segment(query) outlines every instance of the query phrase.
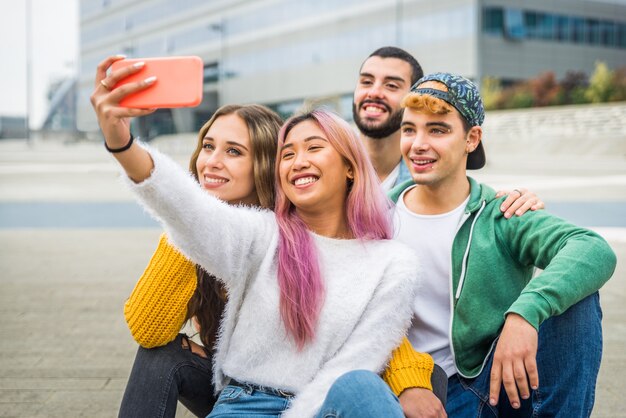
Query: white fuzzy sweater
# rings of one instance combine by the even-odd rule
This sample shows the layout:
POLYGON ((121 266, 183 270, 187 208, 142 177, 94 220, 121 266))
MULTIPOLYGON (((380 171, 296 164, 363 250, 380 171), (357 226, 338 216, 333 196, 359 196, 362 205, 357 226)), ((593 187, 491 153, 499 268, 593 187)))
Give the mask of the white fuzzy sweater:
POLYGON ((369 241, 331 239, 313 234, 325 287, 325 297, 314 341, 298 352, 291 336, 287 334, 279 313, 279 289, 277 281, 277 260, 278 228, 272 212, 231 206, 209 195, 177 164, 159 153, 146 147, 150 151, 155 167, 150 177, 140 184, 126 181, 148 211, 162 223, 171 241, 182 253, 224 282, 228 293, 228 301, 215 356, 214 378, 217 390, 221 390, 230 378, 292 392, 297 394, 283 418, 313 417, 319 409, 332 382, 346 371, 363 369, 379 372, 384 368, 392 351, 400 342, 410 324, 412 299, 420 280, 419 264, 413 251, 399 242, 389 240, 369 241))

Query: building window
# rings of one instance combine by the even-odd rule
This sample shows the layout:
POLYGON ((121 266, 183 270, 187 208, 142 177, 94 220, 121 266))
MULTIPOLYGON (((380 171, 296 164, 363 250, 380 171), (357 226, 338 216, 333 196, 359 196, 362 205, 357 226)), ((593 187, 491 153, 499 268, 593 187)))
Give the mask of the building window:
POLYGON ((219 64, 216 62, 204 65, 203 74, 203 81, 205 84, 208 83, 213 83, 218 81, 219 79, 219 64))
POLYGON ((549 41, 567 42, 616 48, 626 48, 626 23, 612 21, 600 19, 576 17, 557 14, 511 8, 493 7, 484 7, 482 17, 483 17, 482 30, 483 34, 493 36, 502 36, 509 40, 520 41, 526 39, 549 41))
POLYGON ((485 7, 483 14, 483 31, 485 34, 501 36, 503 34, 504 22, 503 8, 491 7, 485 7))
POLYGON ((524 13, 524 21, 529 39, 552 40, 554 36, 555 21, 554 16, 546 13, 528 11, 524 13))
POLYGON ((616 46, 616 24, 612 22, 601 22, 600 25, 599 30, 600 44, 604 46, 611 47, 616 46))
POLYGON ((554 40, 555 25, 555 16, 551 14, 544 13, 540 13, 538 16, 537 26, 538 34, 538 39, 549 40, 554 40))
POLYGON ((616 45, 621 48, 626 48, 626 23, 622 23, 617 25, 616 45))
POLYGON ((271 104, 266 104, 269 108, 275 111, 284 120, 289 118, 296 113, 300 111, 304 103, 304 100, 292 100, 288 101, 271 104))
POLYGON ((555 30, 555 39, 559 41, 565 42, 569 42, 571 39, 571 18, 564 16, 557 16, 555 23, 556 27, 555 30))
POLYGON ((521 40, 525 38, 526 34, 524 23, 524 16, 521 10, 517 9, 506 9, 504 23, 505 21, 505 29, 504 33, 506 38, 514 40, 521 40))
POLYGON ((589 44, 595 45, 599 44, 599 21, 594 19, 587 19, 586 23, 588 30, 588 40, 587 40, 589 44))
POLYGON ((537 13, 533 11, 528 11, 524 13, 524 24, 527 31, 527 39, 537 39, 537 13))
POLYGON ((573 18, 572 21, 573 28, 572 37, 572 41, 575 43, 586 43, 586 29, 585 20, 581 18, 573 18))

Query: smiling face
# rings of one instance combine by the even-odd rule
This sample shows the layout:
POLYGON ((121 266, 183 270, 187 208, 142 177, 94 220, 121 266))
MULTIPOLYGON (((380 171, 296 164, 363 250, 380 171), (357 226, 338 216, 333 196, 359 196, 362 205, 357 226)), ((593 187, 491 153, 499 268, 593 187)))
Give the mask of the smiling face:
POLYGON ((251 142, 248 129, 244 121, 234 113, 218 117, 209 128, 202 141, 202 146, 196 162, 196 168, 200 184, 206 191, 227 202, 231 203, 258 204, 258 197, 255 190, 253 168, 253 160, 251 142))
POLYGON ((371 138, 380 139, 387 137, 399 130, 402 116, 401 100, 411 87, 411 79, 412 69, 408 63, 398 58, 384 58, 377 56, 372 56, 365 61, 361 68, 357 85, 354 92, 353 107, 353 116, 355 123, 362 134, 371 138))
POLYGON ((342 156, 331 144, 322 129, 312 120, 305 120, 292 127, 286 137, 279 156, 278 169, 281 188, 289 201, 300 211, 312 213, 332 212, 338 210, 345 211, 345 201, 347 193, 347 181, 353 176, 352 171, 342 156))
POLYGON ((422 110, 406 108, 404 112, 401 130, 401 151, 405 162, 415 183, 433 187, 448 185, 459 180, 464 181, 466 174, 466 167, 467 153, 475 148, 480 138, 480 127, 473 127, 466 133, 460 114, 454 109, 445 114, 437 114, 422 110))

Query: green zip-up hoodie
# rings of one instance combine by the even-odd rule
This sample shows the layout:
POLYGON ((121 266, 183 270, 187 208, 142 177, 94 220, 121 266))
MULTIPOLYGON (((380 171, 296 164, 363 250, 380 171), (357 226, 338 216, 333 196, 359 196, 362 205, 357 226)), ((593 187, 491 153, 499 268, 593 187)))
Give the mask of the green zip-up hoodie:
MULTIPOLYGON (((542 210, 527 213, 520 217, 505 218, 499 208, 503 199, 496 199, 494 190, 468 177, 470 184, 470 198, 452 247, 451 346, 459 374, 471 378, 480 373, 502 327, 507 313, 518 313, 537 329, 541 323, 549 317, 561 314, 571 306, 599 289, 613 274, 616 264, 616 256, 606 241, 594 232, 571 224, 542 210), (544 270, 532 278, 534 267, 544 270)), ((395 203, 403 191, 414 184, 410 179, 391 190, 389 196, 395 203)))

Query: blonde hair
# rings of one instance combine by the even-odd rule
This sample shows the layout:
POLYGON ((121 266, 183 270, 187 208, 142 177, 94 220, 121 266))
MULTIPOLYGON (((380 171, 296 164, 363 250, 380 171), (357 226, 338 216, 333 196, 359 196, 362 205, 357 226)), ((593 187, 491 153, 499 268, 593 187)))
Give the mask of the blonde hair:
MULTIPOLYGON (((443 100, 433 96, 410 92, 404 98, 401 104, 402 106, 416 111, 432 113, 433 114, 447 114, 453 111, 453 107, 443 100)), ((443 83, 435 81, 426 81, 418 86, 418 88, 430 88, 442 91, 447 93, 448 89, 443 83)))
POLYGON ((201 151, 204 137, 217 118, 227 115, 235 114, 243 120, 248 128, 250 136, 253 159, 253 169, 255 188, 260 206, 267 209, 273 209, 275 196, 274 189, 274 164, 277 146, 277 138, 282 122, 281 118, 272 110, 262 105, 252 104, 248 105, 227 105, 220 107, 202 127, 199 132, 197 145, 191 157, 189 168, 197 180, 198 177, 196 162, 201 151))
MULTIPOLYGON (((401 106, 415 111, 440 115, 444 115, 456 111, 456 109, 444 100, 435 97, 427 94, 421 94, 414 92, 410 92, 402 100, 401 106)), ((437 81, 429 80, 419 85, 418 88, 422 87, 434 89, 445 92, 449 91, 446 85, 437 81)), ((461 120, 466 134, 471 128, 471 127, 465 118, 459 114, 461 120)))

